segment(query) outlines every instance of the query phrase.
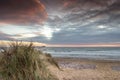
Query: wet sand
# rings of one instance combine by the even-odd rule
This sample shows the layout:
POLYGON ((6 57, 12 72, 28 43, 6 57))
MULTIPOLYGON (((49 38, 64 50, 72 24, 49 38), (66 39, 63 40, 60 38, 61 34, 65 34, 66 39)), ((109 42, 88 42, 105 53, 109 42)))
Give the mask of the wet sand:
POLYGON ((61 69, 62 70, 55 69, 57 68, 52 68, 52 70, 53 74, 57 76, 59 79, 60 80, 120 80, 120 61, 116 61, 104 60, 96 60, 84 59, 68 58, 54 58, 58 63, 61 69))

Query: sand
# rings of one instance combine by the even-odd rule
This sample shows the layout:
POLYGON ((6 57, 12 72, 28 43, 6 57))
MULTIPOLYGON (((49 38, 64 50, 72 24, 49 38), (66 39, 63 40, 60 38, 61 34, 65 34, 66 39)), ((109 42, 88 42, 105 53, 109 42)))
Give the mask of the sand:
POLYGON ((51 68, 52 73, 58 77, 59 79, 60 80, 120 80, 120 61, 116 61, 104 60, 95 60, 83 59, 63 58, 55 58, 55 59, 58 63, 61 69, 62 70, 60 70, 56 68, 51 68))

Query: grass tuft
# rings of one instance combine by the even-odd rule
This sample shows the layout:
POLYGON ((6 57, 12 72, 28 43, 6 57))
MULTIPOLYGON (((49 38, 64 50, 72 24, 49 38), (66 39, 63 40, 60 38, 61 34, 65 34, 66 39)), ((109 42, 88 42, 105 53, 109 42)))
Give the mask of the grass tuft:
POLYGON ((28 45, 21 44, 23 43, 21 42, 22 43, 14 42, 16 43, 11 43, 9 47, 10 48, 3 49, 0 56, 1 57, 0 60, 0 76, 1 76, 3 80, 59 80, 54 76, 53 76, 47 68, 47 67, 44 63, 42 59, 40 58, 42 53, 43 52, 38 51, 34 48, 32 43, 28 45))

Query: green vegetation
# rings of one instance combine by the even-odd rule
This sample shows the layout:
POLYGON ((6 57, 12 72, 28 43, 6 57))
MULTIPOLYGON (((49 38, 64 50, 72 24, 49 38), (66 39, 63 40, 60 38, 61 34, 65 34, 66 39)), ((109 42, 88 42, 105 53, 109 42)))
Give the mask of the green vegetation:
POLYGON ((45 61, 48 61, 48 63, 53 64, 54 64, 58 67, 57 63, 53 60, 51 56, 47 54, 44 55, 43 53, 39 51, 34 48, 32 43, 28 45, 25 45, 21 43, 23 42, 19 43, 18 42, 10 44, 9 48, 5 49, 3 49, 3 50, 0 54, 0 76, 1 76, 3 80, 59 80, 54 76, 53 76, 47 68, 47 64, 46 66, 45 61), (47 60, 45 58, 46 56, 47 60))

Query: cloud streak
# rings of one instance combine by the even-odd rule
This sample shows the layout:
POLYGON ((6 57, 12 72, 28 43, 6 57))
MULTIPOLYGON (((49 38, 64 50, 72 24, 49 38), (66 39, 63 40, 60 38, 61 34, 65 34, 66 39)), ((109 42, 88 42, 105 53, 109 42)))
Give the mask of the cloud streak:
POLYGON ((0 32, 0 40, 15 40, 11 38, 10 39, 10 35, 8 35, 2 32, 0 32))

